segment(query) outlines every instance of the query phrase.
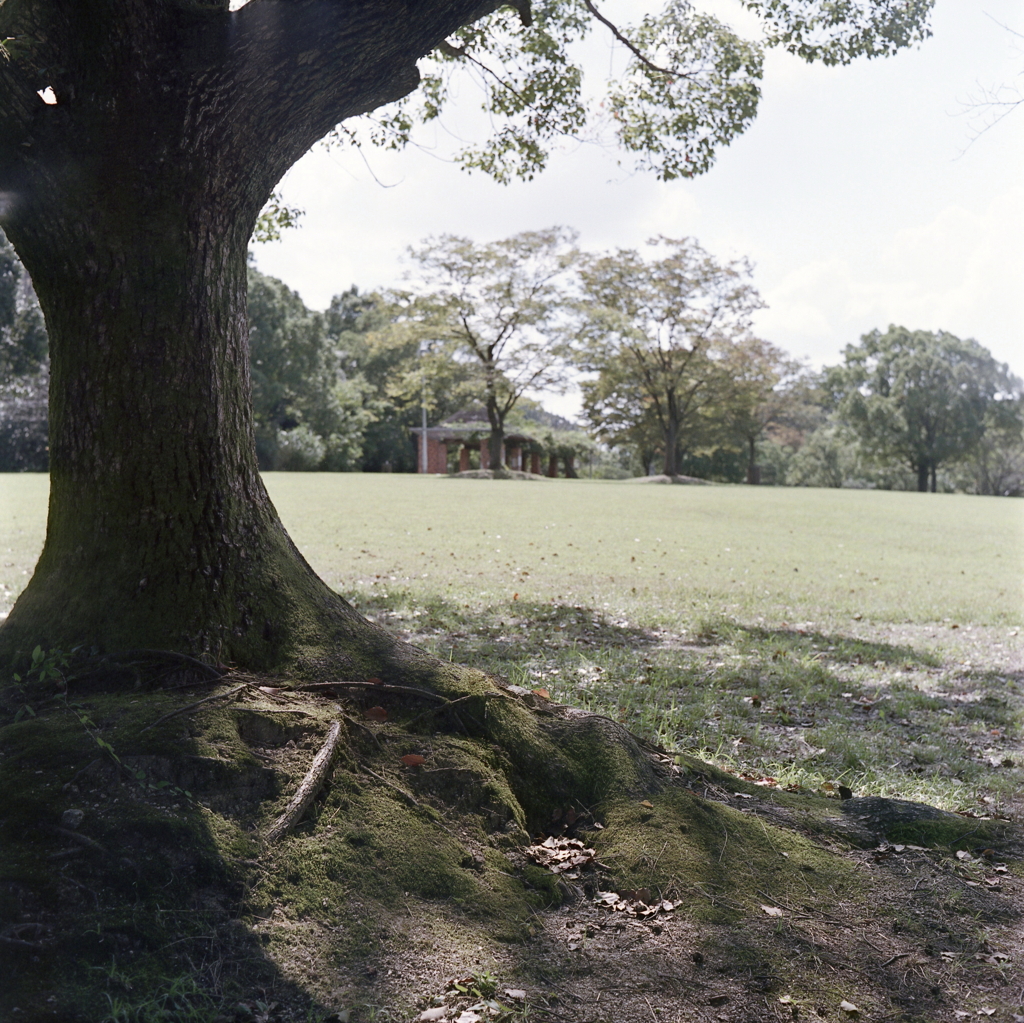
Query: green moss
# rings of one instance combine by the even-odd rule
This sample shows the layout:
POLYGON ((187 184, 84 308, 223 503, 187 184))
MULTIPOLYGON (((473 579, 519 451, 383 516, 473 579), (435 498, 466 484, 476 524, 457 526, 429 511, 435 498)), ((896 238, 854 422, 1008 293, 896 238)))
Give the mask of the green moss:
POLYGON ((614 867, 618 883, 626 888, 648 888, 665 898, 682 900, 686 912, 706 922, 735 922, 767 903, 796 899, 806 904, 809 896, 824 909, 843 891, 860 891, 861 882, 854 867, 831 854, 805 836, 749 813, 674 788, 650 796, 651 809, 634 800, 601 807, 606 827, 593 838, 600 859, 614 867))

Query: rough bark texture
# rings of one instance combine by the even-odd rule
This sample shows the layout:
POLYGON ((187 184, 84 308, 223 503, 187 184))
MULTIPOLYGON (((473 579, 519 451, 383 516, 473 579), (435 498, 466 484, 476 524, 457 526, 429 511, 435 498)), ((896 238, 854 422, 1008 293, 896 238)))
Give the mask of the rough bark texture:
POLYGON ((317 579, 286 536, 258 475, 251 422, 245 291, 246 248, 255 219, 282 173, 336 123, 410 91, 419 81, 414 61, 458 26, 494 8, 477 0, 428 2, 397 14, 392 4, 254 0, 232 15, 225 6, 112 0, 85 8, 33 0, 12 0, 0 9, 0 36, 27 40, 28 51, 0 66, 0 221, 33 278, 47 321, 51 346, 51 500, 46 544, 35 575, 0 632, 0 653, 9 656, 36 646, 163 647, 263 667, 318 658, 314 650, 331 644, 360 652, 349 662, 372 667, 403 653, 317 579), (46 104, 35 90, 51 87, 57 103, 46 104))

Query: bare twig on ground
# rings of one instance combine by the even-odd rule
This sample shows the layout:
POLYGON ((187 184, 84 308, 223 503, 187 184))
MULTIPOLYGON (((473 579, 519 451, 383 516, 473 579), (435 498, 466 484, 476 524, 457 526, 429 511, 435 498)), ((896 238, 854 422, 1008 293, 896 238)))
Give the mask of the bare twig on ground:
MULTIPOLYGON (((360 764, 360 769, 400 795, 413 807, 425 812, 432 811, 401 787, 375 772, 364 764, 360 764)), ((439 821, 432 818, 432 822, 438 827, 461 844, 462 840, 458 835, 439 821)))
POLYGON ((91 838, 78 832, 52 825, 45 825, 45 830, 58 835, 65 839, 69 839, 90 850, 106 855, 108 851, 103 845, 91 838))
POLYGON ((319 791, 328 773, 341 736, 341 721, 334 721, 331 725, 324 743, 285 811, 272 826, 267 834, 267 841, 272 842, 280 838, 299 822, 308 807, 319 791))
POLYGON ((250 683, 244 683, 225 693, 212 695, 190 704, 167 713, 142 729, 141 732, 145 732, 170 719, 176 716, 187 712, 201 705, 214 700, 225 699, 232 697, 236 695, 247 687, 250 683))
POLYGON ((360 768, 369 775, 396 792, 400 795, 412 806, 419 809, 423 808, 421 803, 417 800, 412 795, 396 784, 381 776, 365 765, 360 764, 360 768))

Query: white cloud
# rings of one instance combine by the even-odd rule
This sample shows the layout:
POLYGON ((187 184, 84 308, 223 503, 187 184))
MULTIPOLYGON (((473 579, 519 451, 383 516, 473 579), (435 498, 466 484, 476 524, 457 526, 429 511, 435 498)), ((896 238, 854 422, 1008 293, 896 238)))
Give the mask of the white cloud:
POLYGON ((764 293, 771 307, 758 320, 758 330, 789 349, 818 361, 836 360, 842 347, 874 327, 885 329, 891 322, 922 329, 945 329, 962 336, 973 336, 999 357, 1024 372, 1024 304, 1019 301, 1024 271, 1020 240, 1024 235, 1024 187, 1016 187, 994 197, 978 212, 956 205, 947 206, 923 222, 895 228, 887 238, 877 239, 874 253, 865 250, 851 258, 838 255, 809 261, 783 273, 764 293))

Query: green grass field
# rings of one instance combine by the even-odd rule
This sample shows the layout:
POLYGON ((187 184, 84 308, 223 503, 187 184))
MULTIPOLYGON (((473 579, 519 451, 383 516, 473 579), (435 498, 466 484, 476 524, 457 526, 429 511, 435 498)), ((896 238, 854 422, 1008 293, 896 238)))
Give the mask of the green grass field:
MULTIPOLYGON (((1024 610, 1024 502, 971 496, 779 488, 657 486, 605 481, 484 481, 381 474, 269 474, 266 481, 284 522, 312 566, 332 585, 344 591, 372 586, 488 603, 512 599, 568 602, 619 609, 646 619, 676 619, 716 613, 769 622, 811 620, 829 626, 860 617, 875 622, 942 622, 1020 625, 1024 610)), ((0 476, 0 542, 5 554, 0 575, 5 611, 26 582, 44 537, 47 477, 25 474, 0 476)))
POLYGON ((659 619, 711 612, 774 621, 804 619, 833 623, 854 618, 893 622, 959 621, 981 624, 1020 624, 1024 602, 1024 502, 954 495, 778 488, 658 486, 605 481, 510 482, 390 475, 270 474, 267 480, 273 499, 296 542, 323 577, 340 589, 397 585, 422 594, 450 594, 453 599, 493 602, 512 598, 608 606, 659 619))
MULTIPOLYGON (((642 485, 608 481, 479 481, 403 475, 270 474, 266 481, 285 524, 314 569, 370 616, 433 652, 550 692, 552 697, 613 716, 670 748, 692 751, 751 777, 816 788, 846 784, 858 791, 918 798, 953 808, 1018 810, 1024 694, 1019 629, 1024 612, 1024 502, 1006 499, 866 491, 642 485)), ((43 539, 47 480, 41 475, 0 476, 0 613, 5 613, 27 581, 43 539)))

